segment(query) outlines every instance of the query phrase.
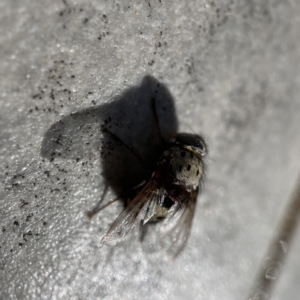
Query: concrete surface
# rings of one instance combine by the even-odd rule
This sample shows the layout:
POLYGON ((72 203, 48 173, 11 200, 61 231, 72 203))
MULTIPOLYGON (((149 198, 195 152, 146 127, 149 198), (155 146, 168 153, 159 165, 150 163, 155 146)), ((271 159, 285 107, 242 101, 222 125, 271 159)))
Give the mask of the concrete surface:
MULTIPOLYGON (((272 298, 257 290, 251 297, 251 288, 264 261, 267 249, 290 199, 300 167, 299 152, 300 98, 300 52, 299 41, 300 5, 298 1, 225 0, 221 1, 101 1, 91 0, 71 1, 1 0, 0 5, 0 168, 0 211, 1 233, 0 258, 0 299, 216 299, 231 300, 272 298), (144 244, 139 243, 135 231, 113 249, 100 244, 100 239, 123 207, 121 203, 110 207, 89 221, 84 213, 96 205, 104 191, 103 175, 116 179, 105 201, 115 198, 115 191, 122 187, 122 180, 135 178, 129 162, 122 164, 120 177, 117 172, 120 164, 109 165, 101 153, 103 137, 99 128, 111 116, 113 125, 128 143, 145 145, 153 134, 148 105, 151 93, 155 93, 158 82, 159 111, 165 134, 172 130, 202 132, 206 138, 209 150, 207 178, 203 195, 199 197, 191 237, 183 254, 176 261, 170 261, 166 252, 152 250, 155 243, 155 227, 144 244), (146 137, 142 134, 149 124, 146 137)), ((273 277, 274 284, 272 299, 295 300, 299 294, 299 227, 293 241, 289 243, 285 264, 280 268, 282 275, 273 277)), ((151 158, 151 152, 144 148, 145 155, 151 158)))

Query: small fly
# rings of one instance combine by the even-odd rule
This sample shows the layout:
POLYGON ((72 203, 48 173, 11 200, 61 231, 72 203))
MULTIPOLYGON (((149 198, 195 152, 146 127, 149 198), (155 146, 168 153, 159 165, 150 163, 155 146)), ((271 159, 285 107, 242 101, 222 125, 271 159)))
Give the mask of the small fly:
MULTIPOLYGON (((191 229, 198 194, 201 190, 205 170, 204 157, 207 153, 207 148, 204 139, 198 134, 180 133, 176 134, 167 141, 162 138, 155 106, 155 100, 153 97, 152 102, 152 108, 155 120, 158 136, 163 149, 162 154, 159 158, 153 170, 149 170, 148 177, 130 191, 133 196, 126 200, 127 204, 125 208, 116 219, 100 242, 104 244, 114 245, 123 239, 132 228, 137 224, 145 225, 152 222, 157 222, 164 219, 164 224, 169 224, 171 220, 173 225, 167 230, 172 236, 172 252, 177 256, 183 249, 187 242, 191 229)), ((120 142, 128 149, 144 164, 145 163, 138 153, 131 147, 127 145, 105 127, 102 131, 120 142)), ((103 206, 92 210, 88 215, 90 217, 114 202, 122 198, 127 198, 123 195, 103 206)))

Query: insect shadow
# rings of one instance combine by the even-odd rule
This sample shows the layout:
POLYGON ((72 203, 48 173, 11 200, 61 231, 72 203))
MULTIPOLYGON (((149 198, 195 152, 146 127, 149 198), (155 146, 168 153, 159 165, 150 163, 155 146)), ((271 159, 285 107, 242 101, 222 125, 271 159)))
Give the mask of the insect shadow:
POLYGON ((162 151, 154 117, 152 104, 154 98, 156 105, 156 112, 162 137, 168 141, 171 134, 176 133, 178 125, 174 101, 167 87, 151 76, 147 75, 141 81, 139 85, 126 89, 122 94, 115 97, 108 103, 84 109, 66 116, 51 126, 45 134, 41 148, 41 155, 53 162, 56 158, 80 161, 88 159, 92 149, 100 152, 102 167, 102 174, 106 184, 112 188, 117 195, 122 195, 144 179, 148 171, 134 155, 130 150, 107 134, 103 134, 103 127, 115 134, 120 140, 134 149, 149 166, 155 165, 162 151))

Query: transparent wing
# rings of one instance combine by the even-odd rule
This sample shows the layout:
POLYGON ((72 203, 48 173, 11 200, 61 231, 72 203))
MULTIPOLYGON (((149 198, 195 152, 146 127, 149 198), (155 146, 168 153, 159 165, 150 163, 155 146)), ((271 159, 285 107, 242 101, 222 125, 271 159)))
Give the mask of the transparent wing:
MULTIPOLYGON (((170 222, 174 218, 175 225, 165 231, 167 235, 171 240, 171 244, 168 250, 175 259, 182 251, 186 245, 188 239, 190 235, 193 220, 195 209, 198 191, 193 192, 187 200, 181 204, 177 203, 174 205, 174 209, 175 213, 169 215, 171 216, 170 222)), ((170 223, 174 224, 173 221, 170 223)), ((167 225, 168 228, 168 224, 167 225)))
POLYGON ((102 238, 101 243, 110 245, 114 245, 123 239, 133 226, 141 221, 145 224, 155 213, 155 209, 156 205, 160 200, 163 195, 160 191, 158 182, 152 179, 150 179, 137 195, 128 205, 112 224, 106 235, 102 238))

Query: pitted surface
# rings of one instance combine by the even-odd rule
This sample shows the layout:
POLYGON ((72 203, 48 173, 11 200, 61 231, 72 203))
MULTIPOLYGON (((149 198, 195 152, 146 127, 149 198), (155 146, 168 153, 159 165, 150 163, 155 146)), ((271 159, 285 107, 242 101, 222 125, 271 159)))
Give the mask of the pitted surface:
MULTIPOLYGON (((299 171, 300 61, 299 35, 300 7, 299 1, 224 0, 220 1, 121 1, 71 0, 40 1, 34 0, 1 0, 0 6, 0 186, 0 299, 175 299, 236 300, 245 299, 260 266, 265 266, 264 254, 285 209, 299 171), (107 139, 103 149, 100 125, 109 126, 131 145, 153 143, 154 147, 138 149, 144 158, 155 152, 156 134, 149 101, 156 94, 158 98, 158 116, 166 138, 178 131, 202 133, 209 147, 206 178, 203 194, 198 200, 191 237, 183 254, 175 261, 167 262, 168 257, 154 251, 156 235, 155 226, 151 226, 144 243, 139 243, 136 232, 116 248, 100 246, 100 239, 123 208, 122 203, 112 205, 90 221, 85 213, 96 205, 104 190, 103 171, 108 177, 115 175, 114 188, 123 182, 129 185, 139 183, 132 179, 144 167, 131 167, 136 161, 123 148, 107 139), (145 82, 141 84, 146 75, 152 75, 145 82)), ((282 277, 275 281, 274 300, 295 300, 299 294, 299 238, 288 246, 286 265, 282 265, 282 277)), ((116 197, 115 193, 109 190, 106 202, 116 197)))

